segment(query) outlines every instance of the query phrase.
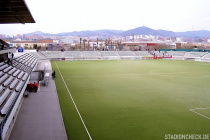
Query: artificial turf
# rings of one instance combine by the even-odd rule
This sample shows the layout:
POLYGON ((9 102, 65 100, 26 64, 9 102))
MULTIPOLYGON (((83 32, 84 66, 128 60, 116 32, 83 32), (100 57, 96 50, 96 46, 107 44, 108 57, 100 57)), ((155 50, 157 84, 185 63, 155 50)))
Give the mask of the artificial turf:
MULTIPOLYGON (((89 139, 88 135, 84 127, 66 88, 63 81, 65 81, 70 92, 84 121, 93 140, 164 140, 166 134, 208 134, 210 131, 210 120, 189 110, 195 108, 203 108, 210 107, 210 88, 209 84, 210 74, 210 64, 201 62, 170 60, 126 60, 116 61, 52 61, 52 69, 56 71, 56 76, 55 80, 64 122, 69 140, 82 140, 89 139), (59 69, 64 79, 60 76, 59 69)), ((210 117, 210 108, 197 111, 201 114, 210 117)))

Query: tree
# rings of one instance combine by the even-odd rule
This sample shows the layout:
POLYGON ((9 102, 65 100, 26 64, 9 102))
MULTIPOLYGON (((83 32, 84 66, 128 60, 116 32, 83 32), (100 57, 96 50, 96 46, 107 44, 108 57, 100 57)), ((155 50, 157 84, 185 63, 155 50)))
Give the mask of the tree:
POLYGON ((33 47, 35 49, 37 49, 38 45, 37 47, 37 44, 34 44, 33 47))

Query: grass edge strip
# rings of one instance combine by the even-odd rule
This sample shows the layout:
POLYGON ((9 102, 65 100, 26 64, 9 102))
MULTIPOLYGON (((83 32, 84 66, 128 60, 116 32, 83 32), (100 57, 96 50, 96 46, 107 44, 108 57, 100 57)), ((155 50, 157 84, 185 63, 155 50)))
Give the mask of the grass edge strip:
POLYGON ((58 68, 56 61, 55 63, 57 68, 59 72, 59 74, 60 74, 62 79, 69 94, 69 95, 71 98, 76 110, 77 110, 77 112, 80 118, 87 133, 90 139, 91 140, 92 140, 91 136, 82 118, 82 116, 81 116, 79 111, 77 107, 71 94, 69 90, 63 77, 59 69, 59 66, 58 68))

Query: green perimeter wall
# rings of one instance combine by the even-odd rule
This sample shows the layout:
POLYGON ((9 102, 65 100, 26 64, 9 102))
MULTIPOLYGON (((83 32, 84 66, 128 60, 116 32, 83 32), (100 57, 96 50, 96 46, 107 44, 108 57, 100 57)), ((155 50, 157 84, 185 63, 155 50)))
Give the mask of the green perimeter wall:
POLYGON ((158 49, 161 51, 179 51, 192 52, 205 52, 203 51, 207 52, 210 52, 210 50, 201 50, 187 49, 158 49))

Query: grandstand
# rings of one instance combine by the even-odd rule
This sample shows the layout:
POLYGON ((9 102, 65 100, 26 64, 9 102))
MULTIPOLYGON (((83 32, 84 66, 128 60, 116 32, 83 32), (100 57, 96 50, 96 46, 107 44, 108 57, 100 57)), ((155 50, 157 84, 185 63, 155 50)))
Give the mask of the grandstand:
MULTIPOLYGON (((41 57, 47 58, 51 60, 54 59, 60 60, 64 58, 68 60, 74 59, 72 60, 83 59, 105 59, 103 60, 110 59, 108 60, 117 59, 138 59, 144 56, 148 56, 150 57, 154 56, 146 51, 137 51, 139 52, 133 51, 135 52, 131 51, 63 51, 65 52, 57 51, 39 51, 42 53, 39 55, 38 56, 35 52, 34 54, 35 56, 40 57, 41 54, 41 57)), ((164 54, 160 53, 160 57, 161 56, 164 54)))
MULTIPOLYGON (((10 46, 4 41, 0 39, 0 56, 1 58, 0 67, 0 120, 1 124, 0 129, 0 135, 1 140, 8 139, 9 133, 11 131, 13 123, 17 116, 18 108, 20 108, 20 104, 28 82, 30 78, 31 73, 37 64, 37 58, 29 54, 25 54, 19 57, 15 58, 9 56, 9 54, 12 54, 16 52, 16 48, 10 46)), ((0 19, 0 24, 23 23, 21 24, 30 23, 36 23, 32 16, 24 0, 13 1, 1 0, 0 2, 2 7, 0 9, 1 14, 0 19)))
POLYGON ((31 74, 33 69, 36 67, 38 59, 32 55, 28 54, 25 54, 13 59, 12 63, 10 62, 5 61, 0 63, 0 71, 1 69, 0 78, 0 84, 1 82, 0 91, 0 107, 1 133, 1 137, 3 140, 6 136, 11 123, 17 109, 19 103, 22 98, 25 91, 25 89, 30 78, 30 74, 31 74))
POLYGON ((130 60, 139 59, 153 59, 154 55, 159 58, 165 59, 163 58, 172 59, 182 59, 180 60, 188 59, 195 60, 203 58, 201 59, 205 60, 209 56, 207 52, 195 52, 175 51, 149 51, 151 52, 145 51, 63 51, 65 52, 57 51, 41 51, 41 53, 36 53, 32 54, 34 55, 38 58, 42 59, 46 59, 55 60, 53 59, 60 60, 64 59, 71 60, 80 60, 85 59, 98 60, 107 60, 126 59, 132 59, 130 60))

